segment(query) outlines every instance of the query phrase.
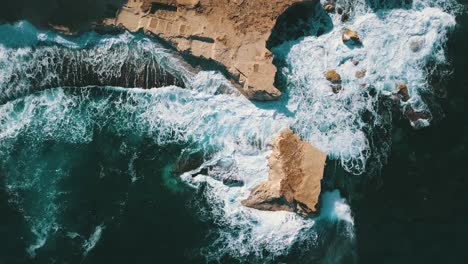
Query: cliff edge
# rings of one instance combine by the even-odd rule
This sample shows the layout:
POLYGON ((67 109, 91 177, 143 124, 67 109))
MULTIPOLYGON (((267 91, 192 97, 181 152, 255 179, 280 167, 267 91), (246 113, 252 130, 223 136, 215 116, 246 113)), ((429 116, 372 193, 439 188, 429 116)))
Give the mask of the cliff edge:
MULTIPOLYGON (((278 17, 289 7, 304 0, 163 0, 128 0, 115 19, 106 20, 104 24, 122 26, 133 32, 143 29, 146 33, 153 34, 168 42, 181 52, 190 54, 196 57, 212 60, 224 66, 229 76, 244 95, 253 100, 275 100, 281 96, 281 92, 274 86, 274 82, 277 69, 273 64, 273 55, 266 47, 266 42, 269 37, 278 17)), ((312 2, 316 0, 306 0, 312 2)))

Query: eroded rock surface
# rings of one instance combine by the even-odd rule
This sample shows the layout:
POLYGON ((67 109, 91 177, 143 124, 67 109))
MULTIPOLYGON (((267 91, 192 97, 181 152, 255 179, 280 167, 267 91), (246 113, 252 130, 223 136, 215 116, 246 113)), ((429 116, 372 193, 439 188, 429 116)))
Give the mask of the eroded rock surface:
MULTIPOLYGON (((275 100, 282 94, 274 85, 275 75, 277 70, 273 63, 273 55, 266 47, 266 42, 269 37, 278 17, 289 7, 304 0, 167 0, 128 0, 127 4, 121 9, 116 19, 106 21, 106 24, 112 24, 122 26, 132 31, 137 31, 141 29, 148 33, 154 34, 169 42, 178 50, 195 56, 212 60, 226 67, 229 76, 239 87, 242 93, 252 100, 275 100)), ((311 2, 317 2, 314 0, 305 0, 311 2)))
POLYGON ((294 211, 306 215, 317 212, 317 205, 321 189, 321 182, 323 175, 326 158, 326 154, 309 144, 303 141, 289 129, 281 133, 279 137, 275 141, 273 153, 269 159, 269 165, 270 169, 268 181, 262 183, 253 190, 249 198, 242 202, 243 205, 249 207, 261 210, 276 211, 294 211))

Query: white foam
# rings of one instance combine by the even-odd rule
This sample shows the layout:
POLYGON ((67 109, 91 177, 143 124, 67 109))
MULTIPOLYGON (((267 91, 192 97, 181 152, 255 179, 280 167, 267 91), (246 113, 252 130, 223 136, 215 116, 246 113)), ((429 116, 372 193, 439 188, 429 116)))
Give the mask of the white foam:
POLYGON ((96 246, 100 239, 102 235, 102 233, 105 228, 106 227, 102 224, 98 226, 97 226, 94 231, 90 236, 89 239, 85 240, 83 244, 84 253, 84 257, 85 256, 96 246))
POLYGON ((420 94, 428 91, 426 64, 432 59, 441 64, 445 61, 442 47, 448 31, 456 24, 454 16, 440 9, 421 4, 429 1, 414 1, 413 8, 405 9, 395 9, 372 11, 361 1, 356 1, 354 19, 342 24, 339 14, 332 14, 333 27, 330 32, 320 36, 308 36, 299 41, 287 43, 275 49, 275 54, 287 61, 287 66, 281 70, 287 78, 289 95, 288 108, 295 113, 294 127, 302 137, 342 161, 342 165, 350 172, 361 175, 366 169, 367 161, 371 152, 369 139, 364 131, 391 121, 382 118, 377 112, 379 104, 378 97, 372 97, 361 84, 373 85, 379 94, 388 96, 396 92, 396 84, 401 83, 408 83, 411 99, 401 106, 412 105, 416 111, 429 111, 420 94), (336 95, 332 91, 328 82, 324 77, 324 72, 335 68, 342 78, 343 91, 336 95), (363 43, 362 47, 349 47, 342 42, 341 35, 346 27, 359 32, 363 43), (411 41, 420 41, 422 46, 419 52, 413 52, 410 48, 411 41), (375 121, 370 124, 362 118, 365 112, 370 113, 375 121), (354 74, 359 70, 366 70, 366 77, 358 80, 354 74), (361 61, 357 67, 352 62, 353 58, 361 61))

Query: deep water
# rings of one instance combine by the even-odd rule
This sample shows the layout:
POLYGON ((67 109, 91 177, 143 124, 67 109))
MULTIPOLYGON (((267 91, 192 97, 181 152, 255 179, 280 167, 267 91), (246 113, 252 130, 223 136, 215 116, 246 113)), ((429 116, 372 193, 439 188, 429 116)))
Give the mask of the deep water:
POLYGON ((285 96, 278 102, 260 103, 247 100, 218 71, 193 71, 172 51, 159 44, 157 40, 140 34, 120 33, 112 36, 90 31, 74 37, 38 28, 26 21, 0 25, 0 264, 45 263, 423 263, 464 263, 466 258, 468 183, 465 178, 468 138, 465 110, 468 80, 466 56, 468 17, 453 1, 341 0, 339 4, 353 15, 343 24, 338 14, 327 14, 320 9, 302 14, 300 20, 284 17, 279 21, 306 26, 300 33, 292 32, 286 41, 279 36, 271 41, 279 70, 278 83, 283 86, 285 96), (290 127, 305 140, 329 154, 318 217, 306 218, 288 212, 263 212, 243 207, 239 204, 268 174, 267 158, 271 152, 270 142, 285 127, 290 127), (342 75, 343 90, 335 95, 323 77, 323 71, 335 67, 342 75), (364 38, 361 46, 343 45, 340 32, 347 27, 358 30, 364 38), (393 94, 397 82, 409 83, 411 97, 408 102, 398 101, 393 94), (409 121, 404 114, 409 107, 430 113, 427 120, 409 121), (357 69, 367 70, 366 88, 354 77, 357 69), (422 48, 414 53, 408 47, 415 40, 422 48), (353 64, 353 58, 360 61, 358 68, 353 64))
POLYGON ((445 114, 444 118, 432 126, 422 130, 414 130, 403 120, 399 120, 394 124, 393 145, 388 165, 383 171, 383 183, 381 188, 375 190, 369 189, 366 197, 354 207, 359 252, 361 263, 464 263, 468 257, 466 238, 468 234, 468 192, 468 184, 466 169, 468 158, 468 119, 467 115, 468 91, 468 49, 468 16, 466 12, 457 19, 458 28, 450 35, 447 47, 448 59, 453 70, 443 88, 446 89, 446 97, 438 99, 445 114))

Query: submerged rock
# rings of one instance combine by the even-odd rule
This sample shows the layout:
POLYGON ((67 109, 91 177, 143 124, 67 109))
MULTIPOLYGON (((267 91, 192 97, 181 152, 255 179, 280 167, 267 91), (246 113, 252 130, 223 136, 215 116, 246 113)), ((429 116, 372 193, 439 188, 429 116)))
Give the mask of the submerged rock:
POLYGON ((324 10, 327 12, 332 12, 336 9, 335 8, 334 4, 327 4, 324 6, 324 10))
POLYGON ((332 91, 336 94, 337 94, 343 89, 342 85, 338 84, 339 85, 331 85, 332 91))
POLYGON ((274 143, 274 149, 272 154, 269 159, 269 166, 270 168, 268 181, 262 183, 253 190, 251 194, 246 200, 242 201, 242 205, 260 210, 275 211, 286 211, 297 212, 303 215, 308 215, 318 211, 317 206, 318 201, 321 190, 321 181, 323 177, 324 168, 327 155, 311 145, 303 141, 289 129, 281 133, 274 143))

